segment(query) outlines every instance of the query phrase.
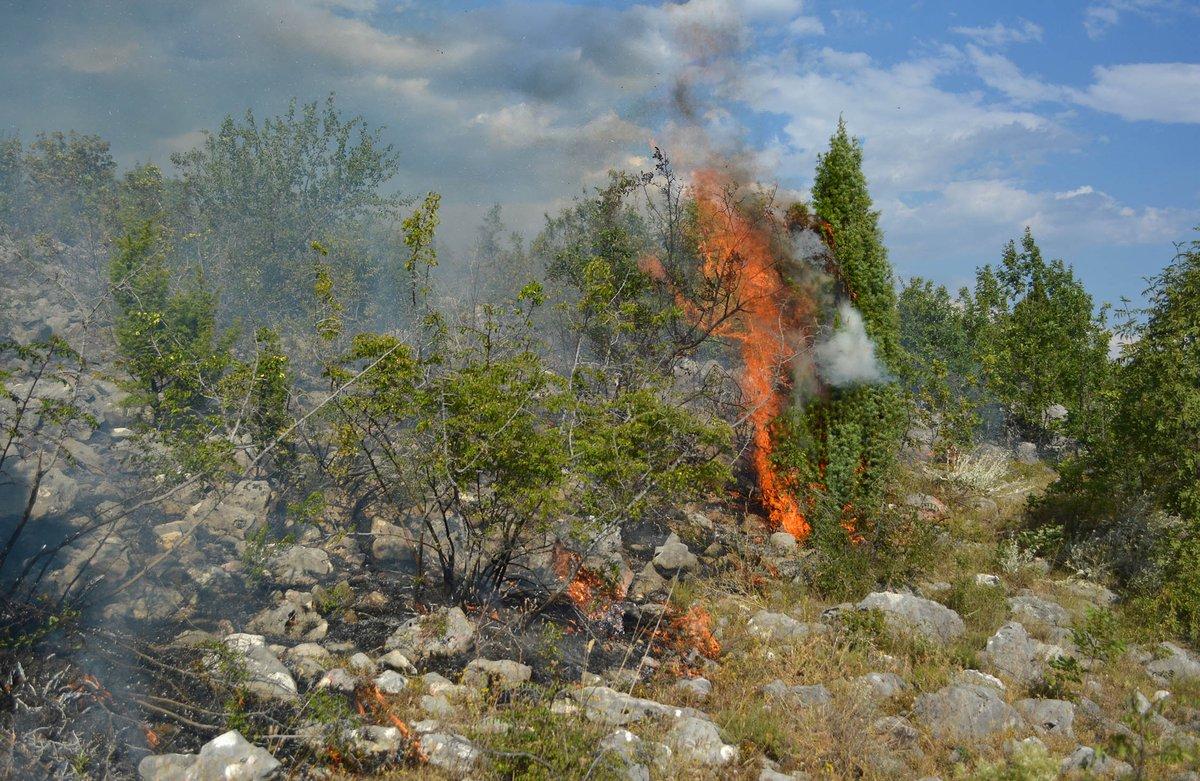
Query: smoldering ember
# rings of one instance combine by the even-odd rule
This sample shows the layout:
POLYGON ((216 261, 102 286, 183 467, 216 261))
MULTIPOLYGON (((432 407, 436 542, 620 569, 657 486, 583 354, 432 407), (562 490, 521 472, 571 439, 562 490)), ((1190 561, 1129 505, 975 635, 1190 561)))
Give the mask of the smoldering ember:
POLYGON ((790 0, 419 2, 158 3, 106 0, 0 8, 0 777, 180 781, 319 779, 1200 779, 1200 286, 1197 13, 1185 4, 1100 0, 1016 9, 985 4, 821 4, 790 0))

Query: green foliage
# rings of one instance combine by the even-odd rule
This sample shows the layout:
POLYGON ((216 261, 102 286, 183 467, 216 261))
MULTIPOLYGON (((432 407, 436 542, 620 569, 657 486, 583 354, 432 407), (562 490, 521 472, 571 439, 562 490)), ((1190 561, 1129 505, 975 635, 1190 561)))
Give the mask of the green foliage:
POLYGON ((863 151, 861 143, 850 136, 844 121, 839 119, 838 129, 831 139, 829 149, 819 157, 813 187, 813 205, 818 215, 829 222, 833 229, 839 282, 862 316, 868 334, 876 345, 877 355, 890 370, 895 371, 901 366, 899 319, 892 271, 883 242, 882 232, 878 224, 879 212, 874 210, 862 169, 863 151))
POLYGON ((0 222, 20 234, 48 233, 67 243, 85 243, 94 252, 104 237, 104 220, 113 207, 115 162, 110 153, 108 143, 96 136, 57 132, 39 135, 26 148, 17 137, 0 139, 0 222))
POLYGON ((1102 608, 1088 607, 1084 619, 1071 630, 1072 641, 1085 658, 1109 662, 1116 660, 1124 654, 1126 647, 1120 620, 1112 611, 1102 608))
POLYGON ((1065 433, 1088 441, 1100 436, 1107 417, 1109 362, 1107 356, 1110 335, 1103 314, 1095 315, 1093 302, 1072 270, 1061 260, 1045 261, 1028 227, 1019 248, 1010 240, 998 269, 987 266, 978 271, 975 292, 967 314, 987 385, 1005 407, 1013 424, 1024 436, 1043 442, 1052 433, 1065 433), (1065 425, 1046 418, 1046 409, 1059 403, 1069 411, 1065 425))
POLYGON ((1130 342, 1114 371, 1111 425, 1090 440, 1088 451, 1064 469, 1061 479, 1030 510, 1032 524, 1064 528, 1068 549, 1104 535, 1114 538, 1108 549, 1113 558, 1128 550, 1145 551, 1131 567, 1113 567, 1140 609, 1156 617, 1148 621, 1200 641, 1200 484, 1195 477, 1200 471, 1200 336, 1200 241, 1183 248, 1162 274, 1152 278, 1143 319, 1129 323, 1121 330, 1130 342))
POLYGON ((275 463, 282 466, 296 458, 291 442, 279 441, 290 428, 292 419, 289 413, 289 405, 292 382, 289 358, 283 353, 277 333, 271 329, 261 328, 255 335, 252 355, 246 361, 230 360, 226 374, 220 380, 218 392, 224 403, 231 407, 230 415, 237 415, 248 437, 252 456, 256 457, 265 452, 268 447, 275 446, 273 453, 275 463))
POLYGON ((220 375, 225 365, 225 355, 216 348, 215 301, 198 281, 181 289, 172 289, 171 272, 166 263, 165 239, 160 223, 152 218, 130 226, 116 239, 109 269, 117 343, 121 354, 121 365, 131 377, 130 388, 151 408, 156 422, 164 422, 184 414, 196 406, 210 384, 220 375))
POLYGON ((310 271, 304 250, 318 239, 327 249, 331 272, 355 316, 362 316, 369 292, 373 292, 382 263, 368 226, 393 213, 402 201, 379 193, 382 186, 397 170, 397 157, 359 117, 344 119, 334 106, 332 95, 322 106, 314 102, 299 107, 293 102, 284 114, 260 122, 248 111, 240 122, 229 116, 197 149, 171 157, 179 171, 196 255, 206 259, 208 276, 222 283, 222 305, 228 312, 266 322, 277 322, 283 313, 296 312, 296 291, 309 289, 310 271))
POLYGON ((941 601, 959 614, 970 629, 983 634, 991 634, 1005 622, 1009 615, 1009 609, 1003 588, 976 583, 973 577, 964 576, 952 582, 950 590, 941 601))
MULTIPOLYGON (((548 293, 536 282, 524 285, 512 300, 479 306, 466 321, 451 326, 432 311, 426 316, 426 343, 418 350, 388 334, 358 334, 326 371, 334 388, 354 381, 333 403, 336 452, 331 472, 349 491, 369 490, 385 514, 415 523, 448 595, 463 600, 505 587, 512 562, 538 541, 569 511, 577 517, 582 535, 597 533, 608 524, 633 519, 667 497, 677 501, 724 483, 730 472, 717 458, 731 438, 728 425, 689 410, 661 371, 648 371, 644 346, 654 344, 674 306, 657 294, 651 280, 638 268, 621 206, 631 184, 621 181, 563 216, 564 233, 551 229, 541 247, 558 246, 555 293, 570 293, 560 310, 581 354, 589 355, 559 375, 548 366, 533 324, 548 293), (583 241, 594 241, 585 257, 583 241)), ((415 270, 430 263, 437 199, 433 199, 408 226, 415 270)), ((419 288, 415 300, 425 302, 419 288)))
MULTIPOLYGON (((887 481, 891 473, 907 417, 907 405, 897 384, 837 386, 789 411, 780 422, 780 446, 774 455, 776 465, 788 473, 793 486, 807 487, 811 502, 839 508, 837 514, 819 513, 818 519, 834 520, 813 527, 817 536, 842 534, 842 527, 866 527, 871 516, 881 508, 887 481)), ((812 199, 818 215, 829 222, 833 230, 839 294, 852 302, 863 317, 865 328, 875 345, 876 356, 889 371, 901 367, 898 314, 892 271, 862 169, 862 148, 841 121, 826 153, 819 158, 812 199)))
POLYGON ((539 779, 547 781, 569 778, 593 778, 613 780, 623 777, 619 760, 611 756, 595 758, 595 746, 606 733, 605 729, 582 719, 565 719, 552 713, 547 705, 535 704, 517 704, 504 710, 504 719, 509 728, 497 733, 478 735, 489 750, 491 769, 501 778, 539 779))
POLYGON ((535 268, 533 255, 528 251, 519 233, 508 231, 502 221, 500 204, 496 204, 489 209, 480 225, 470 259, 470 301, 475 302, 496 303, 513 298, 524 285, 539 278, 539 271, 535 268))
POLYGON ((423 296, 429 294, 428 279, 430 270, 437 265, 437 256, 434 244, 434 236, 439 220, 440 194, 430 191, 421 204, 402 224, 404 244, 409 251, 409 256, 403 264, 409 280, 412 305, 417 306, 419 293, 423 296))
POLYGON ((935 286, 927 280, 913 278, 904 285, 899 297, 901 331, 900 342, 905 355, 902 376, 909 392, 914 397, 917 421, 931 431, 933 456, 951 467, 959 455, 968 451, 974 443, 983 421, 981 411, 989 399, 983 384, 980 364, 963 300, 954 301, 944 286, 935 286))
MULTIPOLYGON (((896 508, 885 508, 864 522, 861 528, 854 530, 859 537, 852 539, 844 532, 817 533, 814 540, 818 552, 809 576, 815 590, 823 596, 833 599, 858 599, 871 590, 911 583, 933 566, 939 555, 936 531, 931 525, 920 521, 913 512, 896 508)), ((830 516, 824 519, 814 518, 814 529, 840 529, 834 521, 839 508, 827 507, 824 511, 830 516)))
POLYGON ((1049 754, 1045 747, 1037 744, 1021 744, 1006 760, 984 764, 976 768, 970 777, 974 781, 1053 781, 1059 777, 1059 761, 1049 754))

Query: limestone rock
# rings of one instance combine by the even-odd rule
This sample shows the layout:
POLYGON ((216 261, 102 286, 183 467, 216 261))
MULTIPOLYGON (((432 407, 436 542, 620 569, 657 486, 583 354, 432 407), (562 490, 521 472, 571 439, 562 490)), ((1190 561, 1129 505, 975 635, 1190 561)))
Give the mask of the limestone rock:
POLYGON ((1175 643, 1164 642, 1159 645, 1159 658, 1154 658, 1145 665, 1148 673, 1160 684, 1166 684, 1175 681, 1183 681, 1200 679, 1200 662, 1195 655, 1175 643))
POLYGON ((1023 699, 1016 702, 1014 707, 1031 727, 1041 735, 1073 737, 1073 726, 1075 707, 1071 702, 1054 699, 1023 699))
POLYGON ((988 640, 981 656, 992 671, 1025 685, 1036 683, 1043 678, 1045 664, 1052 659, 1066 654, 1061 647, 1044 644, 1030 637, 1023 625, 1018 622, 1009 622, 999 628, 995 634, 988 640))
POLYGON ((481 753, 468 739, 460 735, 443 733, 430 733, 421 737, 420 745, 426 756, 430 765, 454 773, 464 774, 470 771, 479 761, 481 753))
POLYGON ((1070 613, 1060 605, 1055 602, 1033 595, 1025 595, 1009 598, 1008 603, 1014 617, 1018 619, 1032 621, 1049 626, 1068 627, 1071 623, 1070 613))
POLYGON ((707 766, 721 766, 737 760, 739 753, 737 747, 725 744, 716 725, 709 721, 692 717, 684 717, 677 721, 666 736, 666 742, 681 759, 707 766))
POLYGON ((763 693, 771 697, 786 701, 790 704, 806 707, 828 706, 832 701, 832 696, 826 687, 820 684, 812 685, 787 685, 784 681, 777 679, 763 687, 763 693))
POLYGON ((333 568, 328 555, 323 549, 293 545, 276 554, 270 560, 268 567, 275 581, 284 586, 312 586, 325 576, 330 574, 333 568))
POLYGON ((827 625, 801 622, 783 613, 775 613, 764 610, 755 614, 748 622, 748 628, 751 635, 763 641, 798 641, 813 635, 829 633, 827 625))
POLYGON ((870 594, 857 605, 859 610, 878 610, 882 612, 889 626, 900 631, 911 632, 933 642, 950 642, 965 633, 965 624, 956 612, 934 601, 907 594, 892 592, 875 592, 870 594))
POLYGON ((494 687, 500 689, 513 689, 529 681, 532 673, 532 667, 510 660, 489 660, 480 658, 471 661, 462 674, 462 684, 479 688, 494 687))
POLYGON ((940 739, 984 740, 1014 728, 1020 723, 1017 712, 999 697, 998 692, 991 687, 967 684, 953 684, 935 692, 920 695, 915 701, 913 712, 915 717, 931 734, 940 739))
POLYGON ((467 653, 474 647, 476 638, 476 627, 466 616, 461 608, 455 607, 413 618, 403 624, 388 637, 385 645, 390 650, 397 650, 409 658, 418 660, 448 658, 467 653))
POLYGON ((662 545, 656 548, 654 557, 651 562, 660 575, 665 578, 669 578, 689 573, 695 570, 699 564, 698 559, 673 532, 662 545))
POLYGON ((198 755, 178 754, 154 755, 147 756, 139 763, 138 772, 142 781, 268 781, 282 776, 281 763, 265 750, 250 743, 237 730, 231 730, 215 738, 202 746, 198 755))
MULTIPOLYGON (((246 686, 249 691, 263 698, 290 701, 297 698, 297 686, 290 672, 268 647, 263 636, 236 632, 224 638, 221 643, 234 655, 234 662, 242 667, 246 675, 246 686)), ((210 670, 215 675, 227 675, 228 671, 222 669, 224 663, 213 654, 206 659, 210 670)))

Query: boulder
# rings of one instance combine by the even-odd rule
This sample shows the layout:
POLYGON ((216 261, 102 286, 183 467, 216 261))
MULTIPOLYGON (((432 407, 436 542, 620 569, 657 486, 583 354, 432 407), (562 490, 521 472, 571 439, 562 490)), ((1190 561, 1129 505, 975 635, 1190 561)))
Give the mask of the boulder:
POLYGON ((246 628, 254 633, 280 638, 284 637, 312 641, 318 641, 324 639, 328 631, 328 623, 314 608, 311 598, 290 592, 297 600, 285 600, 275 607, 265 609, 254 616, 247 623, 246 628))
POLYGON ((897 674, 888 672, 872 672, 854 679, 854 683, 873 698, 879 700, 886 700, 898 696, 909 688, 907 683, 897 674))
POLYGON ((1048 626, 1069 627, 1071 623, 1071 614, 1064 608, 1055 602, 1033 595, 1022 595, 1008 599, 1008 603, 1014 618, 1030 621, 1048 626))
POLYGON ((1119 778, 1132 775, 1133 769, 1131 765, 1087 746, 1080 746, 1060 763, 1060 773, 1066 775, 1076 772, 1084 772, 1089 777, 1108 777, 1119 778))
POLYGON ((1160 684, 1166 684, 1176 681, 1186 681, 1200 679, 1200 662, 1195 655, 1175 643, 1164 642, 1159 645, 1157 656, 1145 665, 1148 674, 1160 684))
POLYGON ((977 741, 988 739, 1015 728, 1020 722, 1018 713, 1000 697, 998 692, 992 687, 967 684, 953 684, 937 691, 917 696, 912 715, 937 739, 977 741))
POLYGON ((292 545, 275 554, 267 565, 274 580, 281 585, 291 587, 306 587, 314 585, 322 578, 334 571, 328 555, 323 549, 292 545))
POLYGON ((300 644, 287 650, 284 654, 284 658, 301 677, 310 680, 323 674, 333 663, 332 654, 322 646, 312 642, 300 644))
POLYGON ((957 682, 966 684, 990 686, 994 688, 998 691, 1004 691, 1006 688, 1004 683, 998 678, 982 671, 971 669, 964 669, 957 674, 956 678, 957 682))
POLYGON ((697 701, 703 701, 709 697, 713 688, 712 683, 707 679, 703 677, 696 677, 692 678, 684 678, 677 681, 674 688, 683 696, 697 701))
POLYGON ((370 531, 371 537, 371 555, 375 562, 389 570, 416 573, 418 563, 417 550, 411 533, 402 527, 388 522, 381 518, 372 518, 370 531))
POLYGON ((804 707, 815 707, 829 705, 832 701, 832 696, 826 687, 820 684, 812 685, 787 685, 784 681, 777 679, 763 687, 762 692, 771 697, 782 700, 792 705, 804 707))
POLYGON ((408 683, 408 679, 403 675, 393 670, 386 670, 374 678, 374 684, 379 691, 384 694, 394 695, 403 693, 407 687, 408 683))
POLYGON ((1015 455, 1018 461, 1024 464, 1036 464, 1039 460, 1039 453, 1037 445, 1031 442, 1019 442, 1015 449, 1015 455))
POLYGON ((571 695, 584 710, 584 715, 590 720, 615 726, 621 726, 650 718, 668 716, 680 717, 691 714, 700 715, 690 708, 676 708, 652 700, 636 697, 605 686, 586 686, 572 692, 571 695))
POLYGON ((365 725, 358 728, 346 731, 345 735, 349 744, 357 754, 382 759, 394 757, 401 752, 405 744, 404 734, 396 726, 365 725))
POLYGON ((782 641, 787 642, 801 640, 813 635, 824 634, 830 631, 829 627, 823 624, 801 622, 792 617, 782 613, 775 613, 763 610, 752 616, 748 623, 748 628, 751 635, 763 641, 782 641))
POLYGON ((468 739, 460 735, 444 733, 431 733, 420 737, 420 745, 431 766, 456 774, 467 774, 478 762, 482 753, 468 739))
POLYGON ((914 634, 932 642, 946 643, 960 637, 965 631, 965 624, 956 612, 936 602, 909 594, 893 592, 875 592, 868 595, 856 606, 860 610, 877 610, 882 612, 889 628, 914 634))
POLYGON ((404 654, 397 650, 392 650, 378 658, 378 662, 386 667, 399 672, 414 675, 418 672, 416 668, 412 663, 404 654))
POLYGON ((1027 699, 1018 700, 1013 706, 1038 734, 1052 736, 1073 737, 1073 726, 1075 707, 1071 702, 1054 699, 1027 699))
POLYGON ((171 754, 146 756, 139 764, 138 770, 141 781, 265 781, 282 777, 281 763, 265 750, 250 743, 237 730, 231 730, 215 738, 202 746, 198 755, 171 754))
POLYGON ((898 716, 884 716, 872 722, 871 730, 874 734, 880 736, 889 747, 895 749, 908 749, 918 746, 920 735, 919 731, 905 718, 898 716))
POLYGON ((664 744, 644 740, 627 729, 617 729, 601 740, 598 745, 598 751, 617 758, 623 768, 625 778, 629 781, 651 781, 650 768, 654 767, 659 773, 666 773, 672 758, 672 750, 664 744))
POLYGON ((699 565, 698 559, 673 532, 662 545, 655 549, 655 555, 651 562, 660 575, 665 578, 680 576, 694 571, 699 565))
POLYGON ((397 650, 410 659, 420 660, 449 658, 468 653, 476 643, 476 626, 467 617, 461 608, 453 607, 408 620, 393 632, 387 639, 385 645, 388 650, 397 650))
POLYGON ((297 686, 290 672, 268 647, 263 636, 243 633, 235 633, 225 637, 221 642, 230 653, 230 659, 220 658, 215 654, 210 654, 206 659, 209 670, 214 674, 227 679, 231 675, 245 674, 245 687, 251 692, 263 698, 291 701, 297 698, 297 686), (230 670, 225 667, 230 662, 241 669, 230 670))
POLYGON ((1070 579, 1056 582, 1060 587, 1072 595, 1101 607, 1108 606, 1116 603, 1118 599, 1117 595, 1106 587, 1088 580, 1076 579, 1070 579))
POLYGON ((532 667, 510 660, 489 660, 480 658, 470 661, 462 675, 462 684, 478 688, 494 688, 504 690, 515 688, 531 679, 532 667))
POLYGON ((327 689, 348 694, 353 692, 358 687, 358 678, 352 673, 341 667, 336 667, 326 672, 319 680, 316 685, 316 689, 327 689))
POLYGON ((666 737, 666 744, 683 760, 707 766, 723 766, 738 759, 739 751, 735 746, 725 744, 716 725, 710 721, 693 717, 683 717, 676 721, 666 737))
POLYGON ((1024 685, 1030 685, 1042 680, 1046 663, 1054 658, 1065 655, 1061 647, 1042 643, 1032 638, 1020 622, 1009 622, 999 628, 995 634, 989 638, 981 657, 991 671, 1024 685))
POLYGON ((768 541, 771 547, 780 552, 789 553, 795 550, 798 544, 795 536, 787 532, 779 531, 774 533, 770 536, 768 541))
POLYGON ((244 539, 265 527, 268 519, 268 510, 271 499, 271 489, 266 481, 241 481, 228 490, 218 489, 188 509, 185 520, 189 528, 195 524, 199 524, 220 536, 244 539))
MULTIPOLYGON (((68 512, 75 504, 80 492, 80 483, 56 467, 47 471, 38 485, 37 500, 30 514, 32 520, 62 515, 68 512)), ((28 497, 27 489, 22 496, 28 497)), ((27 485, 32 486, 31 482, 27 485)))

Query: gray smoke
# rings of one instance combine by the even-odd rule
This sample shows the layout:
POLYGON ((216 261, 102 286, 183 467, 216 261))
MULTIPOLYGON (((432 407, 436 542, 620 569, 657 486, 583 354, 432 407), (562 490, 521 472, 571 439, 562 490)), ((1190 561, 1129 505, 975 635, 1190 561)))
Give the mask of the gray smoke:
POLYGON ((862 316, 856 308, 848 302, 842 301, 838 307, 840 325, 823 341, 816 345, 815 354, 818 371, 823 381, 834 388, 885 382, 888 378, 887 372, 876 357, 875 346, 866 332, 862 316))

